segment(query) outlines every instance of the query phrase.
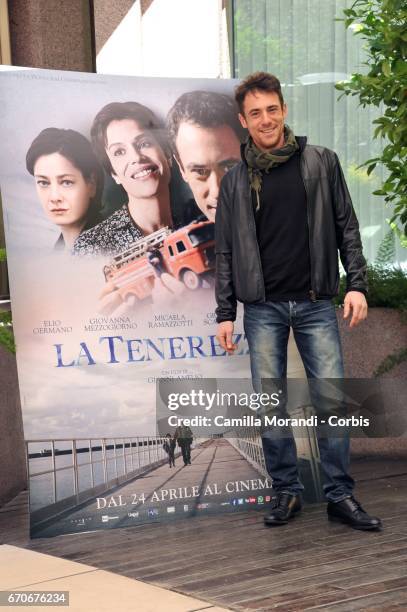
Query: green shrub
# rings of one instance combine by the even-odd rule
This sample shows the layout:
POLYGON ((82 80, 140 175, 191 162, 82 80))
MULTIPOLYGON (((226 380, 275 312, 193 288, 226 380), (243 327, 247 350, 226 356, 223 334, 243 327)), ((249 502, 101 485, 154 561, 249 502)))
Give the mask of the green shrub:
POLYGON ((11 312, 7 311, 8 312, 0 312, 0 344, 8 350, 13 353, 15 353, 15 344, 13 331, 12 326, 11 312))
POLYGON ((373 265, 376 267, 385 267, 393 264, 396 258, 395 232, 391 228, 384 237, 381 242, 379 246, 375 261, 373 265))
MULTIPOLYGON (((383 307, 394 308, 402 310, 407 310, 407 275, 400 267, 385 267, 369 265, 367 270, 369 291, 368 292, 367 300, 370 307, 383 307)), ((340 287, 339 294, 335 300, 335 304, 342 304, 345 296, 346 282, 345 276, 340 279, 340 287)))

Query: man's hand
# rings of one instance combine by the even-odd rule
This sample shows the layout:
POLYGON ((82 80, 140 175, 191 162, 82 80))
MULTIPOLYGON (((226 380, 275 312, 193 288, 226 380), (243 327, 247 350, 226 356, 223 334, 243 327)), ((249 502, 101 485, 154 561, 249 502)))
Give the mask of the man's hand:
POLYGON ((364 294, 358 291, 349 291, 346 295, 344 301, 344 313, 343 318, 347 319, 352 310, 352 316, 349 327, 351 328, 356 326, 367 317, 367 312, 368 308, 366 300, 364 294))
POLYGON ((234 327, 234 323, 231 321, 223 321, 218 326, 217 338, 220 344, 220 346, 230 354, 233 354, 237 347, 237 345, 232 343, 232 338, 234 327))

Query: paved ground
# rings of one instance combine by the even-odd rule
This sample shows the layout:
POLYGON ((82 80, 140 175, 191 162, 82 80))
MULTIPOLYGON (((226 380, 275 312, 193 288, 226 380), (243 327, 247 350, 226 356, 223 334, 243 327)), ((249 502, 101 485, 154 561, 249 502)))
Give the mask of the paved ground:
MULTIPOLYGON (((0 550, 0 563, 2 570, 0 574, 0 590, 1 604, 4 605, 3 595, 7 597, 4 591, 11 591, 15 601, 18 596, 28 598, 45 591, 54 596, 59 590, 59 596, 66 596, 66 608, 71 612, 94 611, 101 612, 114 610, 118 612, 154 612, 164 609, 168 612, 196 612, 204 610, 208 612, 227 612, 226 609, 210 605, 203 601, 142 582, 131 579, 87 565, 9 545, 1 545, 0 550)), ((50 606, 35 605, 35 610, 45 612, 49 610, 50 606)), ((26 608, 28 604, 24 603, 16 609, 26 608)), ((5 607, 11 610, 11 605, 5 607)))

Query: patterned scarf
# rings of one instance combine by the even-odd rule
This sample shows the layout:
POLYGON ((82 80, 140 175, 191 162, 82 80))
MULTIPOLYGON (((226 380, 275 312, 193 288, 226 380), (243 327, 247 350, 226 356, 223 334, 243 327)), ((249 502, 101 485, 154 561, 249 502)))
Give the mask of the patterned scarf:
POLYGON ((248 165, 249 180, 251 189, 256 193, 256 203, 255 213, 260 209, 260 192, 262 184, 262 172, 268 173, 272 168, 277 166, 282 163, 286 162, 299 148, 292 131, 286 124, 284 127, 284 144, 281 148, 273 150, 269 152, 264 152, 257 148, 250 136, 244 149, 245 158, 248 165))

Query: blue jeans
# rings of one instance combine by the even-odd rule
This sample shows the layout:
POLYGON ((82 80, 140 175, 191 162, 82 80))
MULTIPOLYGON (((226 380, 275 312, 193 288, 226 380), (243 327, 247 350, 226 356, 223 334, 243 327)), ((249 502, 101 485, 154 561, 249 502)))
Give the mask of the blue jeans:
MULTIPOLYGON (((331 300, 319 300, 315 302, 306 300, 297 302, 269 302, 254 304, 245 304, 244 309, 244 327, 249 346, 252 378, 255 390, 260 391, 262 387, 262 379, 285 379, 287 374, 287 345, 291 327, 308 378, 343 378, 344 374, 343 361, 335 309, 331 300)), ((263 449, 267 469, 273 481, 273 488, 278 492, 300 493, 304 488, 300 481, 297 466, 297 453, 295 441, 291 429, 282 436, 277 434, 272 428, 262 432, 263 449)), ((338 502, 351 495, 354 487, 354 481, 349 474, 349 435, 345 434, 337 438, 323 435, 317 427, 317 433, 324 483, 323 488, 325 496, 329 501, 338 502)), ((313 402, 317 413, 319 407, 313 402)))

